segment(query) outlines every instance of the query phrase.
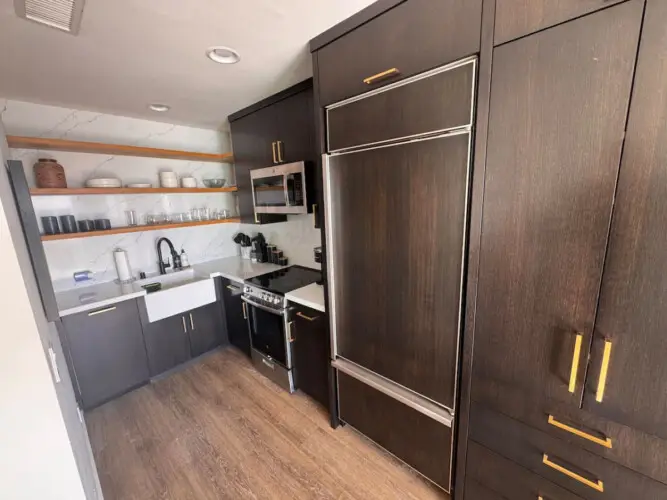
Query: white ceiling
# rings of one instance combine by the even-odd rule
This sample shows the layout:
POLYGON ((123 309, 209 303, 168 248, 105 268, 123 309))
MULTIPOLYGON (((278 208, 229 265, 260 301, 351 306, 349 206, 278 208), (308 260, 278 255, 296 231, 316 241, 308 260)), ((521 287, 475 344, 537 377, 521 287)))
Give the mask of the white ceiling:
POLYGON ((0 97, 215 129, 224 128, 227 115, 313 75, 307 46, 310 39, 370 4, 375 0, 87 0, 79 35, 74 36, 16 17, 12 0, 0 0, 0 97), (205 49, 213 45, 227 45, 239 51, 242 61, 234 65, 218 65, 205 57, 205 49), (146 107, 153 102, 167 103, 173 108, 167 113, 155 113, 146 107))

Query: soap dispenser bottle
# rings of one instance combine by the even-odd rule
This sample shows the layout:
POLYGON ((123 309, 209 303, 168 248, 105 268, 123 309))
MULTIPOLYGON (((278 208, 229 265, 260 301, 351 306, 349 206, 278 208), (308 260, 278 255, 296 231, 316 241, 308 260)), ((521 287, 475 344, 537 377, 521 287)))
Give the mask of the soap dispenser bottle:
POLYGON ((189 259, 184 249, 182 247, 181 252, 180 256, 182 268, 189 268, 190 266, 189 259))

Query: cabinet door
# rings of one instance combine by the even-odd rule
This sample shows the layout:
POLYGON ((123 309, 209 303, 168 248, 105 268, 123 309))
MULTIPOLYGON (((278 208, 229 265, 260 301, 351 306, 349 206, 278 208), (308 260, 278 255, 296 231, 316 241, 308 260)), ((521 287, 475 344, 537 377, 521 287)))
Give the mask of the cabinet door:
POLYGON ((132 300, 91 311, 64 317, 63 322, 66 332, 68 346, 73 365, 76 383, 79 389, 83 408, 89 409, 144 383, 149 379, 148 365, 136 301, 132 300))
POLYGON ((295 306, 291 319, 291 331, 294 342, 294 363, 296 374, 296 387, 328 408, 329 404, 329 375, 330 355, 328 318, 325 313, 301 306, 295 306))
POLYGON ((643 5, 642 1, 631 1, 499 47, 494 52, 476 323, 473 390, 487 378, 525 392, 579 406, 596 307, 620 157, 643 5))
POLYGON ((187 314, 188 326, 191 352, 192 358, 209 351, 222 344, 224 334, 222 317, 219 303, 217 302, 196 309, 187 314))
POLYGON ((494 43, 497 45, 519 37, 527 35, 548 27, 561 23, 625 0, 497 0, 494 43))
POLYGON ((316 161, 314 121, 313 90, 311 88, 280 101, 272 106, 275 115, 274 130, 273 136, 279 141, 277 152, 279 163, 289 163, 303 161, 316 161))
POLYGON ((271 105, 244 117, 230 123, 233 147, 236 183, 238 188, 238 201, 240 216, 243 223, 268 223, 285 221, 287 216, 272 214, 258 214, 255 218, 250 175, 250 170, 267 167, 275 163, 271 144, 276 141, 275 132, 275 111, 271 105))
POLYGON ((602 287, 584 406, 588 410, 631 427, 667 439, 667 407, 664 403, 667 350, 667 276, 666 272, 667 256, 667 94, 667 31, 667 3, 661 0, 650 0, 648 4, 630 113, 623 160, 621 167, 602 287), (606 380, 601 370, 602 366, 606 368, 606 380))
POLYGON ((179 365, 190 359, 190 345, 188 335, 188 322, 186 316, 180 314, 156 322, 144 324, 144 334, 150 369, 151 376, 155 376, 179 365))
POLYGON ((227 326, 227 330, 230 343, 250 357, 251 353, 251 349, 250 336, 247 321, 247 315, 245 303, 240 299, 243 291, 243 284, 225 279, 223 281, 223 299, 225 314, 225 319, 227 326))
POLYGON ((330 219, 333 245, 328 249, 335 275, 333 295, 335 301, 337 354, 453 410, 460 317, 462 257, 464 242, 470 134, 463 133, 334 156, 329 159, 329 190, 334 201, 330 219))

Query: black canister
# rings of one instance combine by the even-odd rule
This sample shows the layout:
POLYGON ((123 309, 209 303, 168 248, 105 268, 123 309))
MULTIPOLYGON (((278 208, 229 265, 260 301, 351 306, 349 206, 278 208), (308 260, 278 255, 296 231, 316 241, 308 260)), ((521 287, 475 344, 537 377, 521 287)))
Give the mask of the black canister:
POLYGON ((78 232, 76 220, 73 215, 63 215, 59 217, 61 226, 64 233, 74 233, 78 232))
POLYGON ((51 235, 60 234, 61 232, 57 217, 53 216, 45 216, 41 218, 42 225, 45 235, 51 235))
POLYGON ((110 219, 95 219, 94 223, 95 225, 95 229, 98 230, 106 230, 111 229, 110 219))

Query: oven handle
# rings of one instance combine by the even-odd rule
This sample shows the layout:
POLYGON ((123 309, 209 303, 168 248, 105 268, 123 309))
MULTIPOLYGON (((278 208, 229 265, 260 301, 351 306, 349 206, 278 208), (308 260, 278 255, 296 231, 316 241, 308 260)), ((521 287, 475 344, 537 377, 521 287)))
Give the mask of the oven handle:
POLYGON ((241 300, 243 301, 251 306, 256 307, 267 312, 280 316, 284 316, 287 312, 287 310, 284 310, 280 312, 276 311, 276 310, 255 302, 249 299, 242 295, 241 300))

